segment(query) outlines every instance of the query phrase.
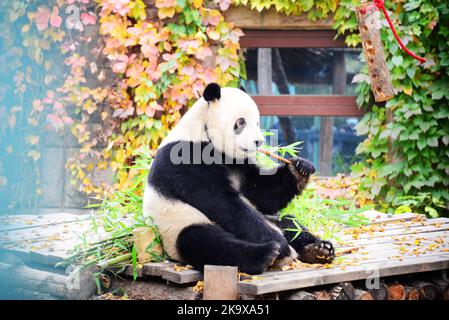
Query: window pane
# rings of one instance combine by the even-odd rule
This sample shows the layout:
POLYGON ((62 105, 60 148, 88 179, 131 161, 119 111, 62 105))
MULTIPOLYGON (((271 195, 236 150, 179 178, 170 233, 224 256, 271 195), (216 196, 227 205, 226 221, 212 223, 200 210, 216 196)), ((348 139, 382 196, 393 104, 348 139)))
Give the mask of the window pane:
POLYGON ((356 135, 354 127, 361 119, 356 117, 307 117, 295 116, 289 117, 261 116, 261 126, 264 131, 277 130, 277 142, 273 136, 268 136, 266 142, 275 145, 280 145, 284 146, 296 141, 303 141, 302 148, 299 153, 301 157, 306 158, 312 161, 320 175, 334 175, 338 173, 345 173, 350 172, 350 167, 356 160, 355 150, 357 146, 365 137, 356 135), (320 149, 323 149, 324 142, 321 137, 324 139, 329 139, 329 135, 323 135, 323 125, 330 125, 332 128, 332 134, 331 150, 327 156, 320 154, 320 149), (328 159, 330 171, 322 173, 324 167, 325 172, 326 158, 328 159), (326 122, 324 119, 332 120, 326 122))
POLYGON ((354 95, 355 84, 351 84, 353 76, 358 73, 362 65, 359 58, 361 49, 341 48, 248 48, 244 50, 247 72, 247 81, 243 82, 248 93, 255 95, 278 95, 282 94, 297 95, 329 95, 333 94, 344 95, 354 95), (271 89, 269 85, 271 81, 271 89))

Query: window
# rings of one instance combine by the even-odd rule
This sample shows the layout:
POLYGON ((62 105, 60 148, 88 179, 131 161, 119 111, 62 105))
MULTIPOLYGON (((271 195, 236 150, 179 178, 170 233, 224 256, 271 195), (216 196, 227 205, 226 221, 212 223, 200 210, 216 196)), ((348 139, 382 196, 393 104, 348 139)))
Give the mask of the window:
POLYGON ((313 161, 320 175, 331 175, 340 172, 348 172, 351 164, 354 160, 356 147, 363 138, 355 135, 354 127, 363 115, 363 110, 359 110, 355 102, 355 85, 351 83, 353 76, 359 72, 362 65, 359 58, 360 48, 346 48, 342 40, 334 40, 335 33, 330 31, 307 31, 245 30, 245 35, 241 41, 246 62, 247 80, 241 83, 259 106, 262 117, 261 125, 264 130, 276 129, 279 133, 278 142, 283 145, 299 140, 304 142, 300 155, 313 161))

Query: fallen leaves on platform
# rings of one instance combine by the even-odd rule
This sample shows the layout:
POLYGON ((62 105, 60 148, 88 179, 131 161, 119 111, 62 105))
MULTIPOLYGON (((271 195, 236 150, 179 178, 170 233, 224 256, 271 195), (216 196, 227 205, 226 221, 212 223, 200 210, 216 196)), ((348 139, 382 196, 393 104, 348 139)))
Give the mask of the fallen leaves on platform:
POLYGON ((185 270, 189 270, 193 269, 193 266, 189 265, 174 265, 173 267, 176 272, 184 271, 185 270))
POLYGON ((204 289, 204 281, 198 281, 194 287, 192 287, 192 290, 195 292, 202 293, 204 289))

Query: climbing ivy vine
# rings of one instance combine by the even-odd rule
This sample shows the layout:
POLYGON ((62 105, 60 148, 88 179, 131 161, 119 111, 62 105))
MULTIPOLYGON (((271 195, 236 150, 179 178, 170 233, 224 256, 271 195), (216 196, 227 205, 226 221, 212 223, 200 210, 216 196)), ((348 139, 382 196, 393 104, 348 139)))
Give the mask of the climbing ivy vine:
MULTIPOLYGON (((386 209, 399 208, 403 210, 412 209, 435 216, 439 213, 448 212, 449 196, 449 36, 449 5, 447 1, 431 0, 409 0, 405 1, 386 1, 385 4, 398 30, 399 35, 411 50, 426 58, 426 62, 422 65, 401 50, 386 24, 381 32, 388 65, 397 94, 393 99, 382 105, 374 103, 367 77, 357 77, 357 103, 368 111, 357 127, 358 134, 367 134, 367 139, 357 147, 357 153, 364 155, 365 160, 354 165, 352 169, 354 175, 362 177, 362 187, 386 209)), ((345 38, 349 46, 361 42, 357 33, 356 19, 351 8, 358 3, 353 0, 341 0, 335 15, 335 26, 340 33, 353 33, 345 38)), ((362 73, 367 74, 366 67, 362 73)))
MULTIPOLYGON (((0 60, 12 80, 6 88, 15 94, 11 99, 0 99, 0 129, 3 133, 24 129, 20 147, 15 149, 7 138, 0 139, 0 148, 8 154, 19 152, 38 169, 42 139, 39 133, 42 128, 59 133, 69 130, 81 147, 80 152, 73 154, 67 166, 73 176, 72 183, 78 185, 81 191, 90 195, 101 195, 130 185, 138 171, 129 169, 142 146, 155 147, 179 119, 181 114, 200 94, 205 84, 213 80, 223 85, 237 85, 238 79, 245 76, 239 43, 242 32, 221 15, 230 5, 245 6, 258 11, 273 9, 288 15, 306 14, 309 20, 333 17, 336 29, 350 47, 360 43, 354 9, 360 0, 69 0, 19 0, 0 3, 2 49, 0 60), (108 170, 112 170, 116 178, 113 185, 93 178, 108 170)), ((357 103, 368 112, 358 126, 358 133, 367 135, 367 139, 356 149, 365 159, 353 166, 353 174, 359 177, 367 196, 380 202, 384 207, 411 206, 434 215, 447 209, 449 178, 449 4, 444 0, 392 0, 385 3, 402 39, 412 51, 426 57, 427 61, 423 66, 402 52, 386 25, 381 32, 387 60, 398 95, 384 105, 374 103, 370 90, 366 67, 357 78, 357 103)), ((3 175, 5 170, 0 162, 0 188, 8 189, 8 182, 3 175)), ((40 195, 39 174, 35 173, 34 193, 40 195)))

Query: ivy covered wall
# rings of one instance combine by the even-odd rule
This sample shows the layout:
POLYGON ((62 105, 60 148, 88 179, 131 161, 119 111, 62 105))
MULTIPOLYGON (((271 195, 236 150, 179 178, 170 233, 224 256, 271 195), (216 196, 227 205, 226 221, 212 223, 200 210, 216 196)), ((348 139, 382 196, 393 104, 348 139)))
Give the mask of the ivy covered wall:
MULTIPOLYGON (((102 196, 106 193, 129 185, 136 173, 127 168, 148 145, 154 149, 179 118, 183 110, 199 97, 206 83, 215 81, 223 85, 237 85, 239 77, 245 77, 239 42, 242 32, 232 21, 226 21, 222 13, 232 5, 246 6, 259 11, 274 8, 282 14, 298 15, 305 14, 310 21, 333 16, 336 29, 350 47, 360 42, 353 8, 360 3, 356 0, 125 0, 78 0, 22 1, 0 3, 1 47, 2 71, 10 77, 1 85, 0 108, 0 190, 13 190, 12 183, 26 184, 28 192, 10 193, 3 203, 14 201, 11 211, 27 197, 27 206, 37 205, 42 194, 39 170, 42 159, 43 131, 52 135, 68 133, 75 140, 78 151, 68 156, 67 168, 72 185, 77 191, 90 196, 102 196), (113 171, 115 179, 112 183, 97 177, 110 176, 108 169, 113 171), (21 163, 18 170, 15 159, 21 159, 21 163)), ((357 148, 365 160, 354 165, 352 173, 361 177, 368 198, 374 198, 387 206, 411 206, 435 215, 435 209, 442 212, 449 201, 449 120, 448 40, 449 4, 442 0, 398 0, 385 3, 401 36, 410 49, 427 58, 426 64, 420 65, 401 51, 388 28, 383 28, 382 37, 397 96, 385 105, 374 105, 365 70, 358 76, 357 101, 360 106, 369 110, 358 128, 360 134, 368 134, 368 138, 357 148), (401 199, 405 195, 422 198, 401 199)))

